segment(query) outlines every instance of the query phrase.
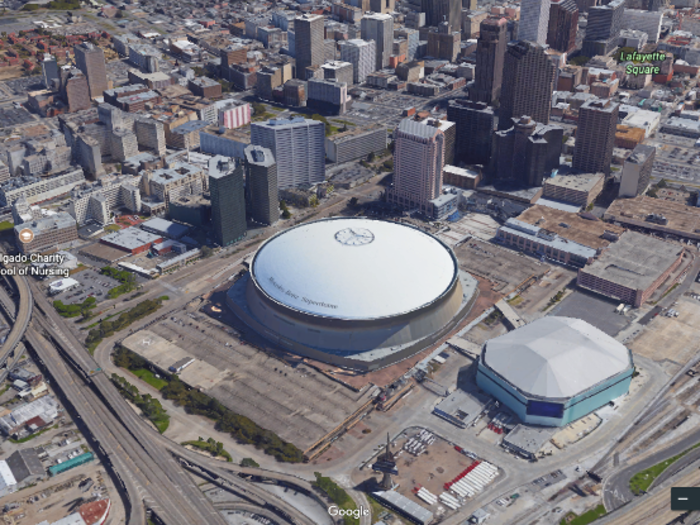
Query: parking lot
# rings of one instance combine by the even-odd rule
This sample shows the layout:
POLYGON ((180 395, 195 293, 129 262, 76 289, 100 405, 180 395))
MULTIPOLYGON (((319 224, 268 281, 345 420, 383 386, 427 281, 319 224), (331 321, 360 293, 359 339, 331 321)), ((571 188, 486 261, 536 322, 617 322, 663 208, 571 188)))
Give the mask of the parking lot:
POLYGON ((578 318, 583 320, 598 328, 610 336, 614 336, 621 330, 630 324, 631 318, 624 315, 616 314, 615 310, 620 303, 592 293, 580 290, 576 290, 551 309, 548 315, 578 318))
POLYGON ((89 296, 94 296, 98 302, 105 300, 109 290, 121 284, 114 279, 103 275, 94 270, 90 269, 75 273, 71 277, 79 282, 80 286, 74 288, 53 296, 51 300, 59 300, 66 304, 77 304, 82 302, 89 296))
POLYGON ((16 95, 26 94, 26 92, 36 90, 42 89, 42 81, 41 76, 33 76, 29 77, 24 77, 6 81, 5 85, 11 89, 16 95))
POLYGON ((668 317, 661 315, 657 316, 650 324, 651 330, 646 330, 628 346, 633 352, 650 358, 658 362, 666 360, 677 365, 681 365, 687 362, 697 351, 697 327, 700 322, 700 302, 690 297, 682 297, 673 308, 680 313, 678 317, 668 317))
POLYGON ((32 115, 23 108, 19 108, 8 106, 0 107, 0 128, 10 128, 33 121, 32 115))
MULTIPOLYGON (((371 402, 370 388, 357 393, 324 375, 295 357, 286 362, 256 348, 240 339, 233 329, 202 314, 188 313, 183 311, 150 326, 149 330, 196 359, 201 360, 202 364, 192 364, 187 370, 197 368, 212 377, 201 377, 201 389, 235 412, 247 417, 303 450, 307 449, 342 424, 344 420, 371 402)), ((136 353, 158 352, 153 358, 171 359, 167 343, 154 350, 152 341, 143 347, 149 335, 145 330, 122 343, 136 353)))

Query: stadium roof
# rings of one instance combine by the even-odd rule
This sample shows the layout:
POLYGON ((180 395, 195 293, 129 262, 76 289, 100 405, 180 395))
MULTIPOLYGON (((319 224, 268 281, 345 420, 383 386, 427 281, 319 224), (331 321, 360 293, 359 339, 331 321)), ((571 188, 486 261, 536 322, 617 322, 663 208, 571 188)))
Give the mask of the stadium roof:
POLYGON ((258 250, 252 264, 252 273, 259 287, 272 299, 290 308, 314 315, 342 319, 374 319, 394 316, 421 308, 439 298, 449 289, 456 278, 458 267, 450 250, 435 238, 413 227, 386 221, 353 218, 323 220, 298 226, 273 237, 258 250))
POLYGON ((497 338, 488 341, 482 356, 486 365, 523 393, 546 398, 563 398, 572 397, 632 367, 630 351, 623 345, 600 330, 580 319, 561 317, 545 317, 497 338))

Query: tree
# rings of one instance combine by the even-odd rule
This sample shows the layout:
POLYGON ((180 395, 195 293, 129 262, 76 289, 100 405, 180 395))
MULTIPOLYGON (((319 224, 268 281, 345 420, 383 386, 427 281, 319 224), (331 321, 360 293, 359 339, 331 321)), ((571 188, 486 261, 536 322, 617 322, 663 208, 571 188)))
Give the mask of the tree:
POLYGON ((290 218, 291 218, 292 215, 289 210, 283 210, 281 217, 286 220, 290 218))
POLYGON ((356 207, 358 204, 358 198, 356 197, 352 197, 349 202, 350 207, 356 207))
POLYGON ((584 56, 578 56, 569 60, 569 63, 573 65, 581 66, 587 63, 590 59, 590 57, 584 56))
POLYGON ((257 468, 260 466, 254 459, 250 458, 243 458, 240 463, 240 466, 244 467, 253 468, 257 468))
POLYGON ((265 105, 261 103, 253 103, 252 105, 253 111, 253 115, 254 117, 261 116, 267 113, 267 109, 265 105))
POLYGON ((375 154, 374 152, 370 152, 367 156, 367 162, 372 162, 375 158, 375 154))
POLYGON ((666 188, 668 185, 665 179, 662 178, 656 185, 657 188, 662 189, 666 188))

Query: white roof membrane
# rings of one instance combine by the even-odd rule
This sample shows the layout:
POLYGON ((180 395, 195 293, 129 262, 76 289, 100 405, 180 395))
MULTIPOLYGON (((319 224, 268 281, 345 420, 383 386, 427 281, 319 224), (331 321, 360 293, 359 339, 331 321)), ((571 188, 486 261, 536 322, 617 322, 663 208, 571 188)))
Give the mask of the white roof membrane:
POLYGON ((583 320, 563 317, 545 317, 487 342, 484 357, 484 363, 524 393, 542 397, 555 398, 572 397, 615 375, 629 369, 632 365, 628 349, 616 340, 583 320))
POLYGON ((415 228, 392 222, 367 219, 331 219, 318 221, 293 228, 275 236, 260 247, 253 261, 252 274, 261 289, 272 299, 289 307, 309 314, 340 319, 372 319, 389 317, 416 310, 434 301, 448 290, 456 278, 458 269, 450 250, 435 238, 415 228))

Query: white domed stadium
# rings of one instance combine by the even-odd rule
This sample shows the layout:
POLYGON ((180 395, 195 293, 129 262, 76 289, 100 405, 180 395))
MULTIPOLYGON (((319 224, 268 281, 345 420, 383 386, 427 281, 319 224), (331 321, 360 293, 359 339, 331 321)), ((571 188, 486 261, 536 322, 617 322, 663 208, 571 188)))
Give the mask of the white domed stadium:
POLYGON ((251 263, 249 273, 234 284, 228 292, 227 303, 236 315, 259 334, 286 350, 332 364, 362 371, 374 370, 404 359, 429 346, 455 326, 471 308, 477 292, 477 280, 459 269, 454 253, 438 239, 414 227, 392 222, 362 218, 333 218, 300 225, 273 236, 258 249, 251 263))
POLYGON ((563 426, 584 416, 628 392, 634 369, 631 353, 626 347, 597 328, 580 319, 561 317, 545 317, 487 342, 483 347, 477 370, 477 383, 481 389, 492 395, 515 412, 524 423, 549 426, 563 426))

